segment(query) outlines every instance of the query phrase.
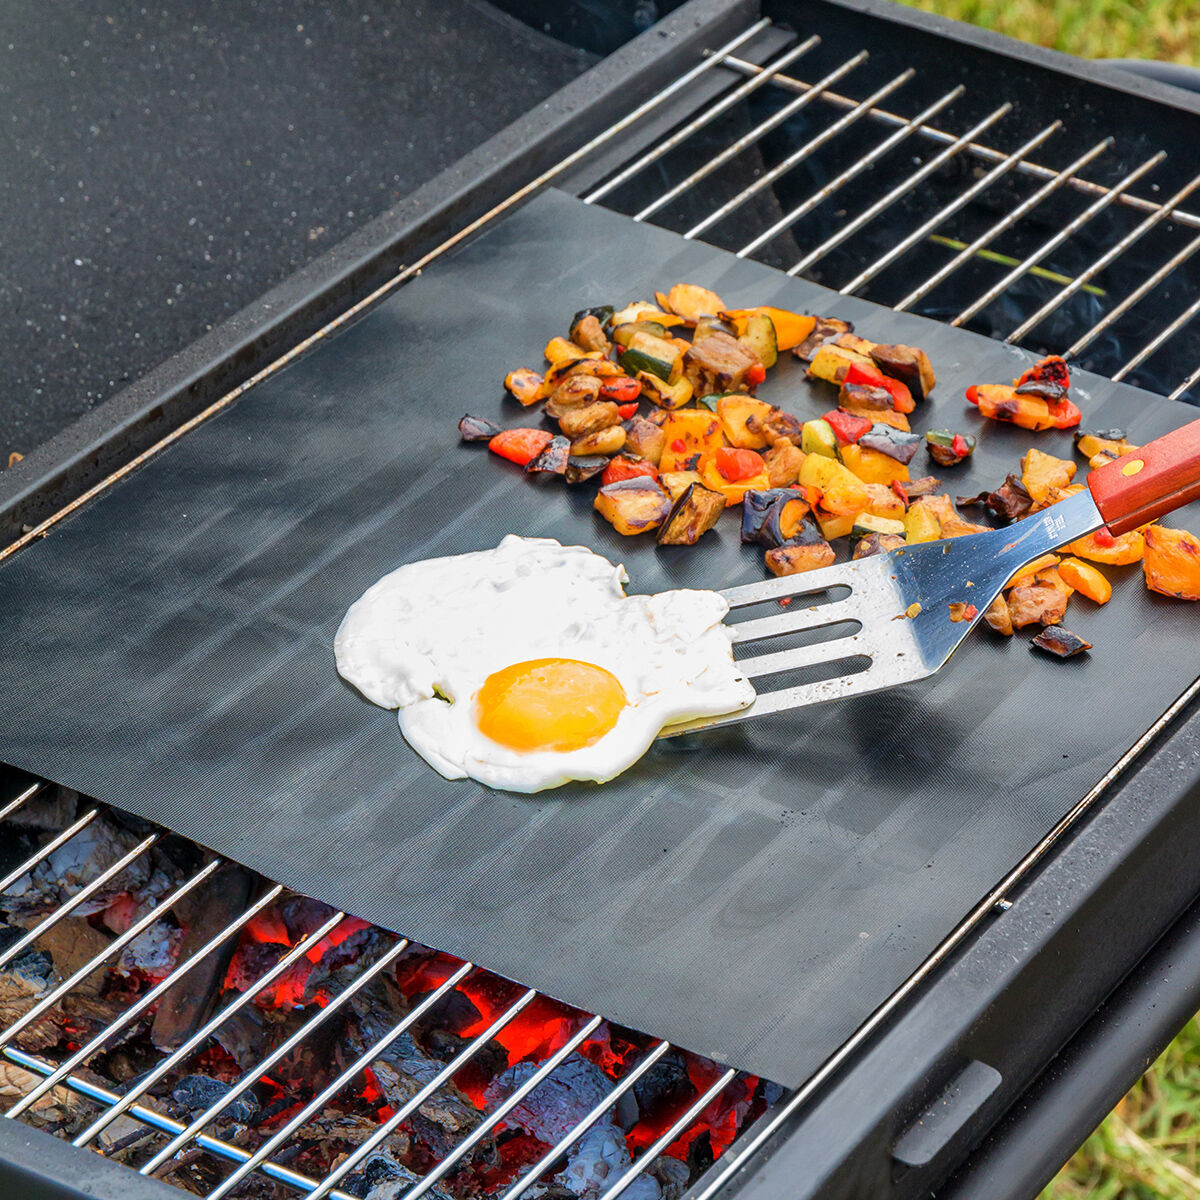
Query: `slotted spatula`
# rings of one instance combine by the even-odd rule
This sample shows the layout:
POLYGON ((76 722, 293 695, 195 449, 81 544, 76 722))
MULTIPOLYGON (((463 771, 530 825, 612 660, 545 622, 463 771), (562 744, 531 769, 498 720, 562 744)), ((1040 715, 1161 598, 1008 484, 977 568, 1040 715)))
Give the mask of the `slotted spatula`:
POLYGON ((735 657, 747 676, 756 683, 772 675, 845 662, 846 674, 760 693, 752 705, 735 713, 668 726, 662 737, 733 723, 780 711, 877 691, 920 680, 941 669, 1015 572, 1039 557, 1106 525, 1113 536, 1127 532, 1200 497, 1200 419, 1090 473, 1084 491, 1000 530, 917 545, 811 572, 723 590, 733 613, 767 602, 790 599, 790 607, 731 624, 737 646, 822 632, 826 640, 735 657), (974 615, 963 619, 960 606, 974 606, 974 615))

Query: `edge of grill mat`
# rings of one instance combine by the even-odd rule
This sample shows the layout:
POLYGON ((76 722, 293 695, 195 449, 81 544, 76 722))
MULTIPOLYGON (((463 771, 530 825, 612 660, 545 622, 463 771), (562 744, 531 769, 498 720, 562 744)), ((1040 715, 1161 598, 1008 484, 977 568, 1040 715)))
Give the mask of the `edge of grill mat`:
MULTIPOLYGON (((1015 373, 1030 355, 918 317, 899 316, 550 192, 194 433, 0 572, 18 601, 30 604, 28 585, 53 585, 30 618, 37 645, 14 646, 3 685, 16 704, 31 694, 25 728, 7 734, 11 761, 184 832, 280 881, 617 1020, 796 1087, 924 960, 969 908, 1139 735, 1099 735, 1089 720, 1071 734, 1084 760, 1026 782, 1031 813, 1014 812, 1015 792, 976 776, 1024 748, 971 741, 971 690, 1034 671, 1087 706, 1087 673, 977 639, 963 651, 934 718, 924 686, 813 711, 824 757, 797 759, 792 726, 767 721, 750 743, 732 731, 683 754, 668 748, 609 786, 527 798, 491 795, 477 812, 469 784, 445 785, 401 744, 390 716, 356 701, 343 713, 327 644, 346 604, 397 560, 494 544, 494 531, 472 528, 469 507, 436 507, 457 479, 505 530, 577 538, 591 497, 539 490, 492 462, 472 464, 446 444, 460 406, 500 416, 498 369, 533 355, 579 293, 688 277, 728 291, 732 303, 777 301, 859 320, 860 329, 926 345, 940 371, 942 396, 959 413, 961 385, 1015 373), (254 732, 267 713, 222 729, 185 708, 208 694, 198 660, 182 675, 167 643, 156 661, 132 641, 126 668, 168 690, 183 725, 139 727, 122 702, 95 694, 113 681, 104 657, 124 654, 126 605, 104 607, 114 645, 80 644, 53 609, 66 595, 92 603, 106 580, 100 563, 137 572, 140 587, 164 572, 181 585, 221 574, 220 591, 193 598, 171 617, 178 645, 192 622, 234 617, 282 571, 285 604, 229 652, 241 672, 248 656, 291 658, 297 690, 268 745, 254 732), (263 479, 263 464, 318 469, 330 454, 344 456, 382 452, 406 417, 415 478, 363 475, 297 544, 296 480, 263 479), (906 915, 899 888, 934 877, 920 856, 923 813, 940 810, 937 853, 953 848, 955 909, 924 942, 892 915, 906 915), (251 807, 283 761, 307 790, 325 773, 316 812, 251 807), (755 771, 772 758, 811 781, 821 812, 784 806, 755 771), (256 510, 223 510, 192 484, 213 470, 251 489, 256 510), (817 873, 825 853, 839 906, 788 895, 806 853, 817 873), (480 340, 455 375, 446 415, 446 312, 480 340), (868 785, 884 732, 892 739, 887 779, 922 792, 895 805, 868 785), (254 560, 205 557, 207 532, 250 537, 254 560), (838 921, 862 930, 894 959, 881 977, 838 921), (341 738, 334 762, 297 764, 315 736, 341 738), (74 544, 92 528, 105 529, 93 572, 74 544), (185 506, 196 521, 183 561, 170 561, 185 506), (405 796, 404 812, 357 798, 385 785, 405 796), (841 975, 816 988, 829 965, 810 941, 823 930, 841 975), (350 539, 355 515, 376 524, 375 550, 350 539), (54 748, 42 734, 51 715, 77 724, 54 748), (977 851, 1000 857, 965 881, 963 859, 977 851), (306 563, 306 587, 296 590, 296 565, 319 548, 328 558, 306 563), (558 881, 548 858, 576 845, 558 881), (422 446, 415 428, 424 401, 432 425, 422 446), (607 905, 588 903, 588 883, 607 889, 607 905), (427 539, 400 555, 402 529, 427 539), (475 272, 504 272, 486 294, 475 272), (311 817, 321 824, 306 847, 301 824, 311 817), (466 827, 474 862, 453 838, 466 827), (152 500, 139 526, 128 507, 152 500), (985 786, 974 808, 960 793, 985 786), (479 828, 479 813, 508 830, 479 828), (333 586, 338 610, 317 592, 333 586), (799 926, 815 910, 822 928, 799 926), (848 785, 838 763, 861 774, 848 785)), ((758 552, 720 544, 667 560, 595 524, 586 540, 629 563, 636 588, 723 584, 762 576, 758 552)), ((1076 384, 1090 419, 1104 425, 1133 405, 1132 436, 1152 437, 1191 409, 1083 375, 1076 384)), ((967 493, 1004 472, 1032 439, 1024 431, 993 428, 959 482, 967 493)), ((1130 605, 1139 620, 1153 612, 1156 636, 1188 630, 1179 608, 1135 592, 1130 605)), ((1159 667, 1158 684, 1194 682, 1176 655, 1159 667)), ((1111 645, 1120 645, 1116 607, 1100 621, 1111 645)), ((1005 688, 983 696, 985 715, 1008 701, 1005 688)), ((298 804, 298 792, 274 787, 271 804, 298 804)))

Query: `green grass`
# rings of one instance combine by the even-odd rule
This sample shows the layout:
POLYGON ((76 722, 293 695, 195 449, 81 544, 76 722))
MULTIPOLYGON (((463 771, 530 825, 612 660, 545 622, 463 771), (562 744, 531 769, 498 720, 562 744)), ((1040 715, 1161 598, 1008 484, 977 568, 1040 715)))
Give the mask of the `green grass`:
POLYGON ((983 26, 1014 37, 1087 58, 1127 57, 1200 64, 1200 0, 904 0, 916 8, 983 26))
MULTIPOLYGON (((1045 1190, 1040 1200, 1200 1200, 1200 1025, 1193 1019, 1045 1190)), ((1005 34, 1083 57, 1143 58, 1200 65, 1200 0, 904 0, 915 7, 989 28, 1005 34)))

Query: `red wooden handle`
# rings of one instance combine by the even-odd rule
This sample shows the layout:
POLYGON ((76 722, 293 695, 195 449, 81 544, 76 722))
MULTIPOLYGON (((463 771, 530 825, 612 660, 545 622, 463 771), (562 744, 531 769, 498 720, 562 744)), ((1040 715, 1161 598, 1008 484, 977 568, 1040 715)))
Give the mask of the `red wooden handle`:
POLYGON ((1094 500, 1110 531, 1117 535, 1160 517, 1200 497, 1200 420, 1196 420, 1090 473, 1087 482, 1094 500))

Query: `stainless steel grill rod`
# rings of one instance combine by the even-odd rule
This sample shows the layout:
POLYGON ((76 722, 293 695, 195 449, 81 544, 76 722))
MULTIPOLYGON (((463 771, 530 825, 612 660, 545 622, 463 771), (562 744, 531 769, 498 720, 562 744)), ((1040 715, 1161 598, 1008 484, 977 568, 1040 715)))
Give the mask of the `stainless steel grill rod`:
POLYGON ((7 891, 12 885, 52 854, 56 850, 93 822, 99 814, 99 809, 93 808, 88 810, 70 826, 61 832, 43 846, 33 855, 3 878, 0 882, 0 893, 7 891))
POLYGON ((1074 343, 1063 355, 1067 358, 1075 357, 1103 332, 1143 298, 1160 282, 1200 249, 1200 236, 1197 236, 1148 277, 1074 343))
POLYGON ((960 326, 999 296, 1013 283, 1086 224, 1096 215, 1113 203, 1124 190, 1166 158, 1165 152, 1159 151, 1136 168, 1070 222, 1064 226, 1021 263, 1016 266, 995 285, 960 313, 949 323, 953 326, 960 326))
MULTIPOLYGON (((800 111, 822 94, 823 90, 868 59, 868 52, 861 51, 828 74, 809 91, 795 98, 782 108, 736 140, 638 212, 633 219, 639 222, 643 221, 689 189, 800 111)), ((904 74, 910 79, 914 73, 911 69, 904 74)))
POLYGON ((1191 321, 1200 311, 1200 298, 1198 298, 1164 328, 1144 347, 1116 372, 1111 377, 1113 381, 1120 381, 1149 358, 1180 329, 1191 321))
POLYGON ((391 1044, 475 967, 473 963, 463 963, 460 967, 384 1035, 369 1047, 259 1148, 212 1192, 207 1200, 221 1200, 253 1170, 258 1168, 299 1128, 326 1105, 345 1086, 386 1051, 391 1044))
POLYGON ((1169 399, 1176 400, 1180 398, 1193 386, 1200 380, 1200 365, 1170 394, 1169 399))
MULTIPOLYGON (((789 212, 737 251, 736 256, 743 259, 779 234, 821 203, 904 140, 914 134, 924 121, 946 107, 963 94, 964 89, 960 86, 945 94, 911 119, 906 126, 896 131, 789 212)), ((836 124, 802 148, 807 154, 815 150, 838 129, 838 124, 846 125, 869 113, 868 106, 872 98, 868 98, 856 112, 849 113, 836 124)), ((732 210, 753 192, 755 185, 751 186, 683 236, 690 238, 732 210)), ((895 87, 905 78, 899 75, 885 87, 895 87)))
POLYGON ((34 1089, 3 1114, 6 1119, 12 1119, 21 1114, 117 1033, 159 1000, 166 991, 227 940, 238 932, 258 913, 282 893, 282 885, 275 885, 267 893, 231 922, 191 957, 141 997, 88 1043, 82 1047, 56 1068, 44 1082, 34 1089))
POLYGON ((603 1021, 599 1016, 593 1016, 574 1034, 499 1106, 415 1186, 404 1194, 403 1200, 418 1200, 439 1180, 451 1171, 457 1163, 523 1099, 551 1074, 603 1021))
POLYGON ((499 1200, 516 1200, 531 1186, 539 1180, 549 1166, 556 1161, 608 1110, 671 1048, 671 1043, 663 1041, 653 1048, 624 1079, 583 1118, 506 1192, 499 1200))
POLYGON ((1175 210, 1179 204, 1200 185, 1200 176, 1195 176, 1155 212, 1147 216, 1138 226, 1123 237, 1084 270, 1078 274, 1042 307, 1008 335, 1004 342, 1011 344, 1018 342, 1043 320, 1079 291, 1086 283, 1148 233, 1175 210))
POLYGON ((694 121, 679 129, 595 188, 582 198, 584 203, 591 204, 607 195, 701 130, 740 101, 770 82, 776 73, 820 44, 820 36, 813 36, 798 45, 794 45, 765 65, 762 73, 745 81, 709 107, 694 121))
POLYGON ((19 794, 12 800, 6 803, 0 810, 0 820, 7 818, 10 814, 17 810, 40 791, 44 785, 40 780, 19 794))
POLYGON ((294 946, 270 969, 222 1010, 217 1013, 192 1034, 175 1050, 124 1092, 117 1104, 101 1115, 72 1141, 75 1147, 83 1148, 165 1075, 185 1061, 190 1054, 229 1019, 246 1006, 267 986, 280 977, 310 949, 316 945, 344 919, 345 913, 337 912, 294 946))
POLYGON ((150 835, 119 859, 96 878, 77 892, 44 920, 30 930, 0 955, 0 969, 16 958, 28 946, 34 942, 115 876, 119 874, 159 840, 159 833, 150 835))
POLYGON ((925 179, 961 150, 976 136, 1012 111, 1012 103, 1005 102, 950 145, 946 147, 903 181, 791 267, 786 274, 797 276, 874 219, 925 179))
POLYGON ((893 307, 895 311, 904 311, 956 271, 962 264, 985 248, 1001 234, 1011 228, 1044 199, 1060 188, 1081 169, 1114 145, 1112 137, 1102 140, 1061 171, 999 221, 993 225, 939 269, 917 288, 893 307))
POLYGON ((1041 145, 1062 127, 1061 120, 1055 120, 980 178, 916 229, 906 236, 874 263, 862 271, 839 290, 839 294, 850 295, 923 239, 943 222, 966 206, 973 198, 1001 177, 1007 174, 1034 149, 1041 145))
POLYGON ((241 1079, 216 1101, 192 1120, 178 1135, 138 1169, 142 1175, 151 1175, 235 1100, 256 1084, 267 1072, 392 963, 409 945, 408 939, 402 938, 325 1006, 319 1009, 290 1036, 266 1057, 244 1073, 241 1079))

